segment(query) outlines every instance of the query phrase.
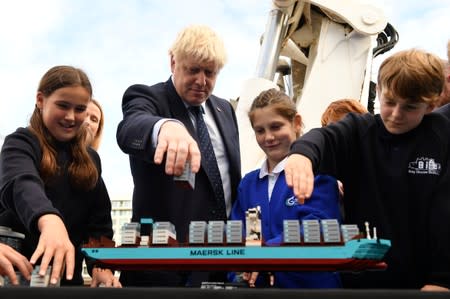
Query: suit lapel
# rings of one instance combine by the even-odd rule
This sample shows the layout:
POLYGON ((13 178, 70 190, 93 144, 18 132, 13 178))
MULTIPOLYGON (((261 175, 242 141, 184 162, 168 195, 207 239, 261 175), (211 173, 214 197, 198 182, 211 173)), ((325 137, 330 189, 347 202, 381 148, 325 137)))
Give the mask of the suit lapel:
POLYGON ((212 114, 216 124, 219 129, 222 139, 226 138, 225 137, 223 130, 223 124, 226 123, 226 119, 224 117, 222 108, 218 106, 218 103, 214 100, 215 99, 210 97, 206 102, 207 107, 208 105, 209 110, 212 114))

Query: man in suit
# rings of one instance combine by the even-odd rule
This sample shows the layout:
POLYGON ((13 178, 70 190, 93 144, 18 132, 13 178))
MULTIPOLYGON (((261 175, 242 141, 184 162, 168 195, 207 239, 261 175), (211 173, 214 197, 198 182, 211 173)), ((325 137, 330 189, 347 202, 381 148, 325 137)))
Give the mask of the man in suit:
MULTIPOLYGON (((117 132, 117 140, 121 149, 129 155, 131 170, 134 182, 132 221, 139 222, 141 218, 151 218, 155 221, 169 221, 175 225, 178 242, 186 242, 190 221, 227 220, 240 178, 240 165, 239 142, 236 117, 231 104, 227 101, 212 95, 217 77, 226 60, 225 48, 222 41, 215 32, 205 26, 194 25, 186 28, 180 32, 169 52, 172 76, 166 81, 152 86, 142 85, 133 85, 125 91, 122 104, 123 119, 119 124, 117 132), (206 172, 205 159, 201 154, 196 131, 196 116, 190 109, 194 106, 201 106, 219 170, 224 199, 219 200, 215 194, 211 181, 206 172), (183 173, 187 161, 190 163, 191 170, 195 175, 195 185, 193 189, 182 188, 173 179, 183 173)), ((194 274, 177 271, 122 271, 121 281, 124 286, 176 286, 197 285, 203 280, 216 280, 224 278, 213 277, 207 273, 194 274)))

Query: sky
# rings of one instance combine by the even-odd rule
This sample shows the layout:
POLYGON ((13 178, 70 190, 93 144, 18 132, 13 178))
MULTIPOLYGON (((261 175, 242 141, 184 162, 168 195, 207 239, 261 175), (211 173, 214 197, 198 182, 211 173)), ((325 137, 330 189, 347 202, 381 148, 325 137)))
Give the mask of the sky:
MULTIPOLYGON (((103 178, 108 188, 111 198, 131 198, 133 186, 127 156, 118 147, 115 136, 117 126, 122 117, 121 102, 123 93, 128 86, 139 83, 151 85, 168 79, 170 75, 169 58, 167 52, 180 29, 190 24, 207 24, 223 37, 228 53, 228 62, 219 75, 214 93, 229 100, 237 98, 245 80, 254 77, 259 50, 259 40, 263 33, 272 4, 272 0, 173 0, 169 1, 151 0, 42 0, 38 1, 24 0, 1 0, 0 5, 0 85, 1 89, 0 110, 0 141, 18 127, 26 127, 34 107, 36 89, 41 76, 52 66, 66 64, 82 68, 89 75, 94 91, 94 97, 101 103, 105 113, 105 129, 99 153, 102 160, 103 178)), ((450 0, 371 0, 374 4, 383 9, 388 20, 400 34, 400 41, 392 50, 374 59, 374 68, 386 57, 400 50, 416 47, 435 53, 442 58, 446 58, 446 45, 450 37, 450 0)))

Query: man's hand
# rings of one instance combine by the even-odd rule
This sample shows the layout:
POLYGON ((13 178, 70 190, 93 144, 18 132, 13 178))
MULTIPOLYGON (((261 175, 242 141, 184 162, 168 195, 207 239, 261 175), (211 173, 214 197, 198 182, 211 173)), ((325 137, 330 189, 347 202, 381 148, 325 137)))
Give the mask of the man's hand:
POLYGON ((195 140, 183 125, 174 121, 168 121, 161 125, 160 132, 159 132, 157 145, 154 157, 154 162, 157 164, 161 164, 163 160, 164 154, 166 154, 166 160, 165 171, 167 175, 173 175, 178 176, 182 174, 187 160, 190 159, 191 172, 197 173, 200 167, 200 151, 195 140))
POLYGON ((310 197, 313 191, 314 181, 314 174, 312 170, 312 164, 310 160, 305 156, 298 154, 293 154, 288 157, 286 162, 285 169, 286 182, 289 187, 293 188, 294 195, 295 195, 300 203, 303 204, 305 200, 310 197))

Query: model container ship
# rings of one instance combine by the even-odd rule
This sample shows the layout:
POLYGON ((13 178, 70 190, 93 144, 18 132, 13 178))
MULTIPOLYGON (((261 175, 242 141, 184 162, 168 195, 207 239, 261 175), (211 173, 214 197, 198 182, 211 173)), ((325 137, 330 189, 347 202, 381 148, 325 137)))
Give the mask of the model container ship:
POLYGON ((201 270, 258 271, 266 270, 279 271, 358 271, 372 269, 383 269, 387 267, 383 260, 384 256, 390 247, 390 241, 371 236, 367 227, 365 237, 361 236, 359 229, 356 225, 340 225, 336 219, 318 220, 284 220, 283 241, 279 244, 265 244, 260 233, 260 221, 251 210, 247 214, 245 236, 244 238, 242 221, 209 221, 211 222, 195 221, 190 223, 188 242, 184 244, 177 243, 174 225, 168 222, 156 222, 146 219, 138 223, 127 223, 122 229, 122 244, 116 248, 113 241, 101 240, 92 240, 81 249, 86 256, 93 259, 101 266, 119 270, 201 270))

